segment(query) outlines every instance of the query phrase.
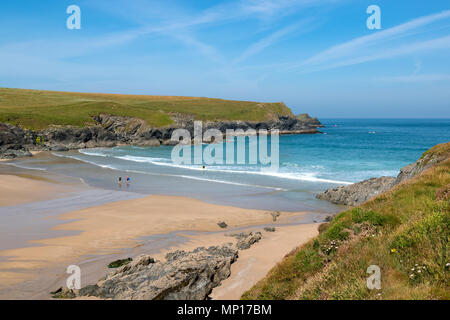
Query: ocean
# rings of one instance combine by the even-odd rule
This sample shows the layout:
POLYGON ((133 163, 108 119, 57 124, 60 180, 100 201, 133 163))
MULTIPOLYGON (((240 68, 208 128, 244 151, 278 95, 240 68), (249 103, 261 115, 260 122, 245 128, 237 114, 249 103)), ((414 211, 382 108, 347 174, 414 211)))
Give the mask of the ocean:
MULTIPOLYGON (((339 211, 339 207, 315 198, 315 194, 328 188, 352 183, 374 177, 397 175, 402 167, 418 159, 424 151, 437 144, 450 141, 450 119, 320 119, 325 126, 319 130, 324 134, 292 135, 279 136, 279 167, 277 171, 264 170, 264 166, 259 164, 250 164, 247 156, 245 164, 222 164, 218 165, 200 164, 174 164, 171 160, 172 147, 168 146, 142 148, 129 146, 123 147, 86 149, 68 152, 53 152, 56 158, 76 159, 81 162, 55 161, 43 161, 39 159, 24 160, 16 165, 39 170, 48 170, 82 179, 87 184, 108 189, 118 189, 117 178, 130 176, 131 182, 128 187, 124 183, 122 190, 148 194, 163 194, 187 196, 214 203, 259 209, 297 211, 339 211)), ((245 148, 249 150, 249 142, 245 148)))

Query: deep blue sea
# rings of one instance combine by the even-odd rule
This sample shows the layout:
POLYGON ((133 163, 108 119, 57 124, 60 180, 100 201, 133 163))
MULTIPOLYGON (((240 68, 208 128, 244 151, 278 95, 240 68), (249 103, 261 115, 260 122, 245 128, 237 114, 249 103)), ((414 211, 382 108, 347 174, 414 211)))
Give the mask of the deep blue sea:
POLYGON ((212 202, 246 207, 285 210, 303 210, 330 209, 330 204, 314 198, 315 194, 328 188, 359 181, 373 177, 397 175, 402 167, 418 159, 424 151, 437 144, 450 141, 450 119, 320 119, 325 126, 319 130, 324 134, 300 135, 288 135, 279 137, 279 169, 275 171, 262 170, 259 165, 242 164, 205 165, 205 169, 199 164, 174 164, 171 160, 172 147, 164 146, 156 148, 123 147, 87 149, 66 153, 53 153, 58 156, 68 157, 82 161, 85 166, 79 166, 74 170, 61 165, 48 167, 41 163, 28 162, 28 166, 39 166, 43 169, 55 170, 61 173, 79 177, 91 185, 105 187, 116 188, 116 180, 118 176, 130 176, 132 182, 127 190, 137 192, 181 195, 194 197, 212 202))

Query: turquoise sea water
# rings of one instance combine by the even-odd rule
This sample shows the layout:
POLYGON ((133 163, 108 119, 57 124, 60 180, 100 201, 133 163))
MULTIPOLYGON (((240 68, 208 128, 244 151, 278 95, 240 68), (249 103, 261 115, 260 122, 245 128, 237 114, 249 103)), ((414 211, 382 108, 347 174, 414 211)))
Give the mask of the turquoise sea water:
POLYGON ((280 165, 278 171, 262 171, 260 165, 207 165, 204 170, 201 165, 174 164, 171 160, 172 147, 164 146, 157 148, 124 147, 87 149, 66 153, 53 153, 57 156, 82 160, 83 164, 71 169, 62 164, 49 166, 29 160, 26 166, 55 171, 81 178, 89 184, 109 188, 117 188, 116 181, 118 176, 131 176, 132 182, 127 190, 143 193, 154 193, 190 196, 216 203, 236 205, 246 207, 285 210, 333 210, 333 206, 323 201, 315 199, 315 194, 328 188, 384 175, 395 176, 402 167, 418 159, 424 151, 437 144, 450 141, 450 119, 437 120, 367 119, 320 119, 326 127, 319 129, 325 134, 281 136, 279 140, 280 165))

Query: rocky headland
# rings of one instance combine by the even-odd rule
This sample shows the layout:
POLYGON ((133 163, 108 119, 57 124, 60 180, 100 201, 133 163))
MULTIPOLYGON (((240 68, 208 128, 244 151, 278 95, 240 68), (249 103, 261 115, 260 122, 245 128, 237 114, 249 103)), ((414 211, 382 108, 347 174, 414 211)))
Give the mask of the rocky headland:
MULTIPOLYGON (((0 158, 13 158, 27 156, 31 156, 30 150, 47 151, 67 151, 73 149, 77 149, 97 147, 111 147, 120 145, 155 146, 176 144, 179 142, 171 140, 173 130, 181 128, 188 130, 193 138, 194 132, 194 117, 189 115, 172 114, 173 125, 161 127, 151 127, 145 121, 138 118, 116 116, 101 114, 92 118, 97 124, 85 127, 67 126, 51 126, 45 129, 36 131, 24 129, 10 124, 0 122, 0 158)), ((318 120, 305 114, 297 117, 280 116, 276 119, 263 122, 241 121, 205 121, 202 128, 203 132, 209 129, 217 129, 224 133, 228 129, 256 130, 265 129, 269 131, 277 129, 282 134, 308 134, 319 133, 317 128, 323 126, 318 120)))
POLYGON ((390 190, 395 186, 405 181, 410 179, 434 165, 446 160, 450 158, 450 154, 447 152, 438 153, 424 153, 422 157, 415 162, 403 167, 397 177, 382 177, 370 179, 346 186, 341 186, 329 189, 322 193, 315 195, 319 199, 326 200, 335 204, 351 206, 357 206, 381 194, 390 190))

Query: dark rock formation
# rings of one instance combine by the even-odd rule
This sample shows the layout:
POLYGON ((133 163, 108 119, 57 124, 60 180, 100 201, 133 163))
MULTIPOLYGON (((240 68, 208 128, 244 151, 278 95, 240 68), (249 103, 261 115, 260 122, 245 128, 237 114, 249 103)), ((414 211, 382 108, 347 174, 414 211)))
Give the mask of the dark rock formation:
POLYGON ((319 118, 314 117, 310 117, 308 114, 304 113, 305 114, 300 114, 296 116, 296 119, 300 121, 305 124, 307 124, 311 126, 319 127, 323 127, 323 126, 318 119, 319 118))
POLYGON ((263 229, 267 232, 275 232, 276 231, 275 227, 266 227, 263 229))
MULTIPOLYGON (((111 147, 121 144, 144 146, 175 145, 179 142, 170 140, 175 129, 182 128, 190 132, 192 138, 194 134, 194 119, 191 115, 173 114, 174 125, 162 127, 151 127, 142 119, 101 114, 94 117, 95 125, 85 127, 63 126, 54 126, 35 132, 23 129, 7 124, 0 123, 0 158, 13 157, 28 155, 28 149, 35 150, 43 150, 64 151, 72 149, 78 149, 96 147, 111 147)), ((209 121, 203 122, 203 132, 209 129, 217 129, 225 134, 227 129, 242 130, 246 131, 250 129, 257 130, 262 129, 271 130, 278 129, 281 134, 289 134, 318 133, 317 127, 322 126, 319 122, 308 116, 300 119, 285 116, 281 116, 277 119, 264 122, 230 121, 209 121)))
POLYGON ((326 190, 326 191, 317 195, 317 198, 329 201, 333 203, 351 206, 356 206, 392 188, 396 179, 393 177, 382 177, 380 178, 374 178, 357 183, 346 186, 340 186, 336 188, 326 190))
POLYGON ((76 293, 74 290, 66 288, 60 287, 60 288, 50 293, 54 299, 72 299, 76 297, 76 293))
POLYGON ((108 268, 117 268, 127 264, 131 262, 132 260, 132 258, 129 258, 125 259, 119 259, 112 262, 108 264, 108 268))
POLYGON ((221 228, 227 228, 228 225, 223 221, 216 224, 221 228))
POLYGON ((0 123, 0 158, 12 159, 18 157, 31 156, 27 146, 33 144, 33 137, 30 131, 22 130, 21 128, 13 126, 14 125, 0 123))
POLYGON ((146 255, 140 256, 133 261, 111 273, 96 284, 84 287, 77 292, 77 296, 94 296, 106 299, 160 300, 205 300, 214 288, 218 286, 223 280, 229 277, 231 264, 238 258, 238 250, 230 245, 216 246, 207 248, 201 247, 189 252, 177 250, 166 255, 166 262, 157 261, 146 255))

